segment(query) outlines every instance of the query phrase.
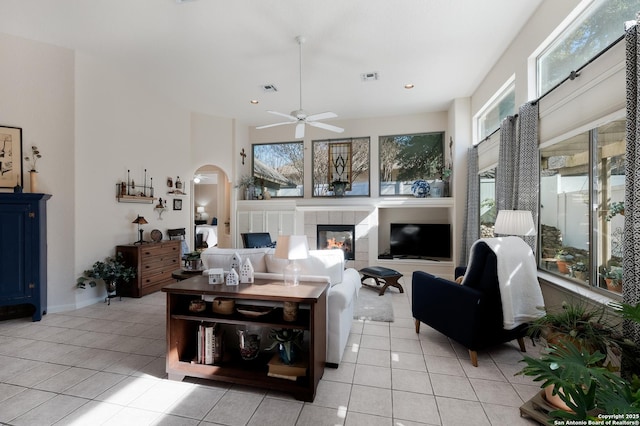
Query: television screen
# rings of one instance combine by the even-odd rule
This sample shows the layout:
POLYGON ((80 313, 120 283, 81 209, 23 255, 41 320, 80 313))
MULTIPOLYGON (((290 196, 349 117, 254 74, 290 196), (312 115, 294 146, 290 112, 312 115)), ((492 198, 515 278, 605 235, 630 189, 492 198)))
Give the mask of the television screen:
POLYGON ((390 223, 390 254, 395 258, 412 258, 423 259, 446 260, 451 259, 451 245, 450 224, 414 224, 390 223))

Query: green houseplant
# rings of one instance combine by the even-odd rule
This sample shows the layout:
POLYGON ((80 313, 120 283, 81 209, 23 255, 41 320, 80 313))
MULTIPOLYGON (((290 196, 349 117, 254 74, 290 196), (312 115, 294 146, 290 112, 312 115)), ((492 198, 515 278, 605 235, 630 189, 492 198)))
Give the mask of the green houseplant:
POLYGON ((269 338, 272 340, 272 344, 266 349, 270 350, 273 349, 277 346, 279 350, 280 357, 285 364, 291 364, 295 362, 297 350, 302 350, 302 346, 303 330, 289 329, 272 329, 269 334, 269 338))
MULTIPOLYGON (((588 309, 582 305, 563 304, 563 312, 556 314, 546 315, 535 324, 532 333, 539 332, 545 327, 551 327, 557 330, 563 325, 567 334, 563 339, 555 341, 551 339, 546 353, 540 359, 526 356, 523 361, 527 364, 518 374, 533 376, 535 381, 542 382, 541 388, 552 389, 552 394, 564 403, 565 408, 552 411, 548 414, 554 418, 581 420, 596 420, 599 413, 640 413, 640 383, 636 377, 629 381, 617 375, 610 362, 604 365, 608 355, 618 355, 622 349, 626 356, 631 356, 633 360, 637 360, 637 351, 632 342, 623 339, 616 331, 616 325, 604 318, 605 307, 588 309)), ((640 307, 621 304, 615 307, 620 309, 623 317, 640 323, 640 307)))
POLYGON ((103 280, 107 288, 108 293, 115 292, 117 282, 127 282, 135 277, 136 271, 134 267, 127 267, 124 263, 122 254, 118 253, 115 257, 108 257, 103 261, 96 261, 93 265, 91 269, 84 271, 82 276, 78 278, 76 284, 78 288, 86 288, 87 283, 92 287, 96 287, 98 280, 103 280))

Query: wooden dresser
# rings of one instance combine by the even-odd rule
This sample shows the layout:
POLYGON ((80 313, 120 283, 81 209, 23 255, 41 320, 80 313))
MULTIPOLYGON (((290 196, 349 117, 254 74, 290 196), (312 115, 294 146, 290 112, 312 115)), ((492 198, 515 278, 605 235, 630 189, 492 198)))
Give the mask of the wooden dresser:
POLYGON ((116 247, 116 254, 121 253, 127 266, 133 267, 137 270, 136 277, 129 283, 125 285, 120 285, 118 289, 118 296, 135 297, 141 297, 159 290, 164 286, 175 281, 171 276, 172 272, 179 268, 181 264, 181 240, 166 240, 155 243, 120 245, 116 247))

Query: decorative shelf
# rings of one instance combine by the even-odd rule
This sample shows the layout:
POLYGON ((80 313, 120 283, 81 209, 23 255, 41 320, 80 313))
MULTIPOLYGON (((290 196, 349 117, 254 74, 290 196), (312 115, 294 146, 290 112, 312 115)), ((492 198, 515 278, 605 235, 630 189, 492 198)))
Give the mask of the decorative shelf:
POLYGON ((119 201, 117 202, 126 203, 134 203, 151 204, 157 200, 157 198, 151 197, 140 196, 126 195, 120 195, 115 198, 119 201))

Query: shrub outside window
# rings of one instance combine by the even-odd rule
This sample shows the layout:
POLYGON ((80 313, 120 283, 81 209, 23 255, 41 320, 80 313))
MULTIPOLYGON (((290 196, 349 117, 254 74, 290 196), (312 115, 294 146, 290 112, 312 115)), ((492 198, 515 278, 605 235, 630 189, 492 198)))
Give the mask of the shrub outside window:
POLYGON ((451 170, 445 167, 444 140, 444 132, 427 133, 403 135, 382 136, 379 138, 380 190, 380 196, 399 195, 412 195, 412 185, 417 180, 424 180, 430 182, 430 196, 449 196, 449 190, 448 185, 451 174, 451 170))
POLYGON ((537 58, 537 84, 538 96, 545 93, 569 76, 572 71, 577 70, 587 63, 600 52, 616 41, 624 32, 624 22, 635 19, 636 14, 640 9, 640 0, 596 0, 545 49, 537 58))

